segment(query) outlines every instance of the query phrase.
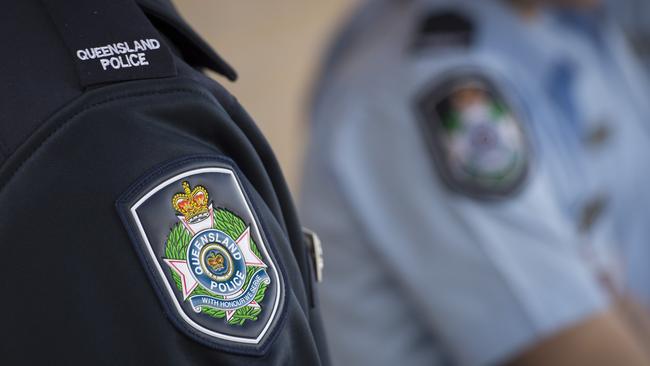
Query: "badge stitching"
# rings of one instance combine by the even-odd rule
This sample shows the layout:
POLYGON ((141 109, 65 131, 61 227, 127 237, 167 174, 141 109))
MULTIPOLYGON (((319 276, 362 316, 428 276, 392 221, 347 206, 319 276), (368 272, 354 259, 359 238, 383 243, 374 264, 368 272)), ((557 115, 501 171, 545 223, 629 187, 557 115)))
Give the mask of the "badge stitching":
POLYGON ((169 316, 170 320, 180 328, 186 330, 191 336, 205 344, 236 353, 243 353, 264 354, 277 335, 285 320, 286 310, 286 275, 283 268, 281 259, 273 248, 273 244, 261 228, 264 224, 263 219, 256 214, 257 205, 248 198, 249 194, 239 178, 240 171, 232 160, 220 156, 198 155, 173 161, 162 165, 147 174, 129 189, 122 196, 116 203, 119 215, 125 224, 132 241, 143 241, 145 248, 135 245, 139 257, 147 269, 147 274, 151 279, 159 298, 166 297, 162 302, 167 311, 175 312, 178 316, 169 316), (160 264, 156 260, 155 255, 151 256, 151 245, 142 237, 141 227, 137 227, 138 233, 134 232, 130 218, 135 218, 131 213, 131 206, 127 204, 147 185, 160 178, 165 172, 193 162, 215 162, 215 165, 192 169, 177 174, 161 183, 147 193, 168 183, 172 184, 180 176, 192 176, 197 170, 212 169, 222 170, 229 174, 236 184, 237 189, 246 204, 250 215, 253 219, 259 237, 266 245, 262 247, 275 272, 275 276, 279 286, 273 308, 273 313, 266 322, 264 329, 257 338, 238 337, 211 331, 207 333, 187 321, 185 312, 179 308, 176 298, 170 290, 170 284, 160 272, 160 264), (221 341, 229 341, 234 343, 223 344, 215 342, 215 338, 221 341), (266 341, 261 342, 264 337, 266 341))

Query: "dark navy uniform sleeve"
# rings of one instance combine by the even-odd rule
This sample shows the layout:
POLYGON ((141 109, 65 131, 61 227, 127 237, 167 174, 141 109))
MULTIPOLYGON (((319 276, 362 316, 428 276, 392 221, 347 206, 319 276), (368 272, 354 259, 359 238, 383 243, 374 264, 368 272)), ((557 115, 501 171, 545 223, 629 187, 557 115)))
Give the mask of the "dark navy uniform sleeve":
MULTIPOLYGON (((0 305, 3 313, 12 315, 3 322, 2 361, 11 364, 202 364, 245 365, 326 364, 312 285, 312 273, 300 227, 280 171, 263 137, 235 99, 219 85, 194 70, 185 60, 169 41, 174 35, 157 33, 135 2, 118 1, 110 4, 131 3, 122 9, 127 19, 142 21, 133 31, 148 30, 142 37, 87 42, 80 59, 74 51, 60 67, 73 91, 54 113, 42 111, 39 126, 22 140, 12 140, 18 146, 0 167, 0 202, 10 214, 0 216, 0 240, 7 262, 0 272, 5 281, 2 288, 10 297, 0 305), (108 60, 107 70, 118 64, 111 74, 105 73, 103 60, 108 60), (159 54, 167 46, 171 63, 159 54), (130 61, 131 70, 122 70, 130 61)), ((23 5, 44 18, 46 13, 55 24, 71 13, 46 1, 44 6, 23 5)), ((73 39, 58 27, 62 41, 52 47, 66 47, 88 39, 73 39)), ((173 13, 152 12, 176 25, 173 13)), ((194 60, 216 56, 193 49, 194 60)), ((3 128, 21 121, 3 119, 3 128)), ((66 26, 86 26, 81 21, 66 26)), ((202 64, 221 65, 220 60, 202 64)))

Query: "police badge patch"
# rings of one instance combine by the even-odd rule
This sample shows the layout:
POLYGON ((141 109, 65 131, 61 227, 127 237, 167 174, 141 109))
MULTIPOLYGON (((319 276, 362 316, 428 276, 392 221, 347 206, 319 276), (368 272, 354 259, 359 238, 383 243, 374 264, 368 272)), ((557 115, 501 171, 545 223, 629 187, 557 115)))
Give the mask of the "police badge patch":
POLYGON ((160 176, 152 175, 127 193, 117 204, 124 222, 130 229, 137 249, 165 305, 179 327, 189 335, 203 343, 236 352, 260 354, 278 317, 283 296, 282 279, 246 194, 234 170, 229 164, 185 161, 162 168, 160 176))
POLYGON ((450 188, 471 196, 483 198, 500 198, 514 193, 523 183, 527 174, 529 159, 529 148, 523 129, 516 112, 507 101, 491 84, 486 78, 480 75, 465 74, 461 76, 452 76, 429 89, 419 99, 420 122, 432 148, 438 169, 444 181, 450 188))

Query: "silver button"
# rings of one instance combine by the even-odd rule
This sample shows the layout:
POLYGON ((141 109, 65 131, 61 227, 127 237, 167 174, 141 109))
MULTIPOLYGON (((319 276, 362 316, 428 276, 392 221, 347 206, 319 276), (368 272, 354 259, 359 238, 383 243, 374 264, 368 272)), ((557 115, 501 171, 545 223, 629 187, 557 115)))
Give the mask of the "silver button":
POLYGON ((313 231, 304 227, 302 230, 306 240, 313 262, 315 270, 316 278, 316 282, 322 282, 323 274, 324 263, 323 256, 323 252, 321 242, 317 234, 313 231))

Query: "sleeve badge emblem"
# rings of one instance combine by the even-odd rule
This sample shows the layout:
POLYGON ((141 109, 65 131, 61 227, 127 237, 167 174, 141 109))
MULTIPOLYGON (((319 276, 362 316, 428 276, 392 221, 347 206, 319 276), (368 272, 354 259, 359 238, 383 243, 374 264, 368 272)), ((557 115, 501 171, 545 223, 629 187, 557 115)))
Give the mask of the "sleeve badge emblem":
POLYGON ((151 274, 165 305, 171 309, 182 329, 193 337, 199 331, 203 336, 196 339, 204 343, 207 335, 211 345, 228 345, 232 342, 250 346, 259 350, 276 322, 283 294, 281 277, 260 227, 259 221, 234 170, 223 166, 206 166, 182 171, 142 192, 130 192, 117 205, 125 208, 124 221, 135 229, 136 245, 147 268, 152 269, 151 274))
POLYGON ((255 321, 262 310, 257 300, 261 301, 271 280, 266 271, 267 265, 260 259, 261 253, 250 237, 250 227, 244 225, 242 219, 225 209, 215 209, 209 201, 208 191, 203 186, 197 186, 191 191, 188 181, 183 181, 184 192, 175 194, 172 199, 172 206, 180 214, 178 223, 172 228, 166 242, 164 261, 169 267, 177 289, 182 292, 184 301, 189 301, 196 312, 200 312, 216 318, 225 318, 228 324, 241 326, 247 321, 255 321))
POLYGON ((453 189, 472 196, 487 198, 497 198, 510 195, 522 185, 527 174, 529 162, 529 145, 517 112, 503 95, 486 78, 479 75, 452 76, 428 91, 420 101, 421 121, 433 149, 435 160, 444 181, 453 189))

